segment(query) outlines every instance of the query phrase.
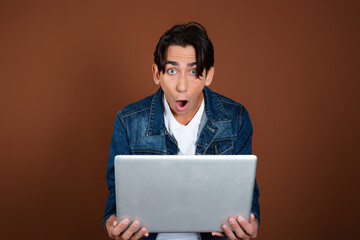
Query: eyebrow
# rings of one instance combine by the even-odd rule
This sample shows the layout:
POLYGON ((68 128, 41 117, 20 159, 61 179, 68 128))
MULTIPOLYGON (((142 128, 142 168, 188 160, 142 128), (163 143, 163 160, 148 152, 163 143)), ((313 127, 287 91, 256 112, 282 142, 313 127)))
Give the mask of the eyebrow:
MULTIPOLYGON (((168 64, 170 64, 174 66, 179 66, 179 63, 175 61, 167 61, 166 60, 165 65, 168 64)), ((196 62, 192 62, 187 64, 188 67, 192 67, 192 66, 196 65, 196 62)))

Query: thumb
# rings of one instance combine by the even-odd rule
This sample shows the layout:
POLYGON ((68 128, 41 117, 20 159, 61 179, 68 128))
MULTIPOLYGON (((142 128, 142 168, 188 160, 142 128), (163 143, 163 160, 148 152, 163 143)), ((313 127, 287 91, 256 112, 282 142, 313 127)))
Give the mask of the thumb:
POLYGON ((258 226, 258 224, 254 214, 251 213, 250 218, 250 223, 252 224, 256 224, 254 225, 258 226))

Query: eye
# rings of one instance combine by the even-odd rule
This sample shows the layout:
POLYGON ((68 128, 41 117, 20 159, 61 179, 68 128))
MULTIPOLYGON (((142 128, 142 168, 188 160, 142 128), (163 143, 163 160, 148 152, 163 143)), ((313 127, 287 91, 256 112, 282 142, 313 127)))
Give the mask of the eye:
POLYGON ((197 70, 196 69, 192 69, 190 72, 190 74, 194 76, 197 75, 197 70))
POLYGON ((192 69, 190 72, 191 75, 196 76, 197 72, 196 69, 192 69))
POLYGON ((176 70, 171 68, 167 70, 167 73, 171 75, 174 75, 176 72, 176 70))

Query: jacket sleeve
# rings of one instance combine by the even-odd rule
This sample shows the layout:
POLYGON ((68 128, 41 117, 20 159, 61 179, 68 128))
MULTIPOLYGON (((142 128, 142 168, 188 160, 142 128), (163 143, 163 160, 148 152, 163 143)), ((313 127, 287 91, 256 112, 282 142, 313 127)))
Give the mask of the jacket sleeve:
MULTIPOLYGON (((235 147, 236 145, 236 153, 234 154, 243 155, 248 155, 252 154, 252 138, 253 130, 249 115, 247 111, 244 106, 241 106, 239 121, 239 127, 236 138, 234 144, 235 147)), ((258 221, 258 225, 260 226, 260 206, 258 200, 260 194, 256 179, 255 178, 254 190, 253 194, 252 207, 251 211, 254 215, 257 221, 258 221)))
POLYGON ((116 213, 115 187, 114 166, 114 159, 116 155, 130 155, 127 132, 126 131, 123 120, 121 116, 121 111, 117 115, 114 126, 110 148, 109 156, 108 160, 106 176, 108 188, 108 195, 105 208, 103 219, 103 223, 104 227, 107 220, 111 215, 115 215, 116 213))

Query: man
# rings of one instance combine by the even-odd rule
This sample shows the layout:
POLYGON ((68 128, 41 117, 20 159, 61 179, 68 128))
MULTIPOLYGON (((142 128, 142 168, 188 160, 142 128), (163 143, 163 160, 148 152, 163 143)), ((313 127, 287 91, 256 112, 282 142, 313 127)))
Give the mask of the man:
POLYGON ((247 222, 241 215, 228 220, 232 230, 226 224, 222 225, 223 232, 203 233, 148 233, 145 226, 136 231, 142 223, 135 221, 126 229, 130 219, 123 219, 119 222, 116 221, 115 187, 114 178, 114 157, 120 154, 124 155, 135 154, 216 154, 251 154, 252 127, 249 116, 245 108, 240 104, 219 94, 212 92, 208 87, 212 81, 214 73, 214 53, 213 46, 207 35, 205 28, 197 23, 192 22, 187 24, 175 25, 160 38, 154 53, 154 63, 152 67, 154 82, 161 87, 155 94, 137 102, 129 105, 119 111, 115 122, 108 163, 107 178, 109 193, 106 205, 103 221, 110 237, 114 239, 138 239, 144 237, 148 239, 220 239, 224 237, 231 239, 247 239, 256 237, 260 215, 260 210, 258 201, 259 191, 256 181, 255 183, 250 222, 247 222))

